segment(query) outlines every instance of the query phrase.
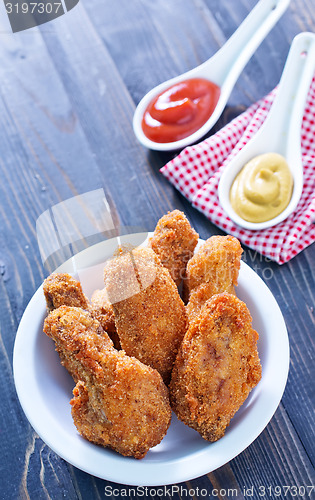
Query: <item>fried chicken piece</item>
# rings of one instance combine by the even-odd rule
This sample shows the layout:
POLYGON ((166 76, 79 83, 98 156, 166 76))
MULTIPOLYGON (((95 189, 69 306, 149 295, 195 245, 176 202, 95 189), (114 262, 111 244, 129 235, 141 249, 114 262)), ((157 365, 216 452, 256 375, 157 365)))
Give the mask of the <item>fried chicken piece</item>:
POLYGON ((221 293, 213 296, 203 307, 198 317, 192 321, 183 341, 175 363, 169 388, 172 409, 180 420, 200 433, 203 438, 210 441, 215 441, 222 437, 233 416, 244 402, 252 388, 256 386, 261 377, 261 367, 257 349, 258 334, 251 326, 252 318, 245 304, 235 296, 227 293, 221 293))
POLYGON ((154 251, 149 248, 139 248, 121 254, 106 263, 104 271, 104 277, 106 289, 114 310, 116 327, 122 349, 129 355, 158 370, 162 376, 165 383, 169 382, 171 372, 179 346, 183 338, 187 325, 185 307, 179 295, 177 288, 168 271, 161 263, 154 251))
POLYGON ((150 448, 158 444, 165 435, 170 424, 171 412, 168 396, 168 390, 157 371, 128 356, 122 351, 115 350, 98 331, 100 324, 88 311, 74 307, 62 306, 50 313, 44 322, 44 332, 54 340, 58 352, 62 353, 72 374, 78 382, 73 392, 74 396, 71 402, 73 419, 79 433, 88 440, 100 445, 109 447, 123 455, 142 459, 150 448))
POLYGON ((107 298, 105 290, 99 290, 94 292, 90 303, 85 295, 84 295, 80 281, 76 280, 69 273, 53 273, 44 281, 43 288, 46 301, 47 310, 51 311, 63 305, 78 307, 89 310, 93 316, 100 322, 103 329, 98 330, 103 335, 103 330, 107 332, 118 350, 120 347, 119 340, 116 332, 114 314, 113 308, 107 298))
POLYGON ((121 348, 119 338, 116 330, 114 313, 112 305, 109 300, 107 292, 105 288, 99 290, 95 290, 91 298, 91 302, 90 311, 94 318, 95 318, 99 321, 103 328, 108 334, 112 340, 115 348, 119 350, 121 348))
POLYGON ((81 283, 66 273, 53 273, 44 281, 43 290, 48 311, 58 308, 62 305, 66 305, 76 307, 81 307, 84 309, 88 308, 89 303, 87 298, 84 294, 82 288, 81 283))
POLYGON ((159 257, 162 263, 169 271, 177 286, 185 276, 186 266, 188 261, 192 256, 195 248, 198 242, 199 235, 191 226, 184 213, 178 210, 175 210, 163 216, 158 222, 153 235, 149 241, 149 245, 159 257))
POLYGON ((238 239, 230 235, 224 236, 215 235, 207 239, 190 260, 187 265, 187 278, 184 283, 184 293, 185 301, 189 300, 187 307, 187 313, 190 321, 197 315, 205 302, 215 294, 226 292, 235 294, 235 286, 237 285, 242 249, 238 239))

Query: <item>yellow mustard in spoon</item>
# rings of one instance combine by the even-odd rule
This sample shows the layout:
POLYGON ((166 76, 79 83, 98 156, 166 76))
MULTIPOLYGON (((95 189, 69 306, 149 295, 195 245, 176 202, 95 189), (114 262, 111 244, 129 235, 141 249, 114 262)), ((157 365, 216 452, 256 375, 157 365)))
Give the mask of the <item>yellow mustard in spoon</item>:
POLYGON ((283 156, 277 153, 264 153, 253 158, 244 166, 233 182, 230 192, 230 196, 231 206, 238 215, 247 221, 256 223, 270 220, 279 215, 288 205, 292 196, 293 186, 293 178, 289 168, 288 164, 283 156))

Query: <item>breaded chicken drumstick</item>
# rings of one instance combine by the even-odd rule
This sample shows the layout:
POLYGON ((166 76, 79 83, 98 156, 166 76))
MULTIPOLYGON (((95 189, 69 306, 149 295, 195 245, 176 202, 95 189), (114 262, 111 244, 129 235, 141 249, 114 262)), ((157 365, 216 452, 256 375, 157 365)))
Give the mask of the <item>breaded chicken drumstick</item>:
POLYGON ((142 459, 150 448, 158 444, 165 435, 170 424, 171 414, 167 389, 157 371, 128 356, 122 351, 115 350, 97 330, 100 326, 99 322, 92 317, 88 311, 74 307, 62 306, 50 313, 45 321, 44 332, 55 341, 57 351, 61 353, 67 367, 78 382, 73 392, 74 396, 71 402, 73 420, 80 434, 88 440, 100 445, 109 447, 123 455, 142 459))

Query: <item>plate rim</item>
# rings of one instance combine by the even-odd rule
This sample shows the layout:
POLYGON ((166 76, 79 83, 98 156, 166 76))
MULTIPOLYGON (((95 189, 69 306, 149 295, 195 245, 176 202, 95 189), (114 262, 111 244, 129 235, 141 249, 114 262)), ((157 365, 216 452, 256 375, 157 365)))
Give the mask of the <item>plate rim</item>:
MULTIPOLYGON (((285 389, 289 370, 290 352, 289 341, 286 325, 280 308, 274 296, 266 284, 251 267, 241 260, 240 282, 248 275, 254 286, 258 283, 262 286, 268 299, 273 305, 273 311, 279 323, 277 337, 271 341, 277 341, 281 349, 282 363, 280 382, 270 396, 273 402, 267 409, 261 425, 257 427, 256 431, 248 435, 243 435, 242 443, 231 447, 225 443, 231 441, 231 433, 226 435, 214 443, 205 442, 204 448, 179 459, 160 463, 156 461, 137 460, 129 457, 123 457, 108 449, 102 448, 81 438, 85 451, 98 449, 96 455, 104 454, 103 472, 92 465, 88 466, 80 454, 73 456, 73 450, 60 449, 60 442, 48 436, 38 418, 34 417, 34 412, 22 387, 30 380, 30 373, 20 364, 21 350, 25 356, 25 351, 34 355, 34 349, 39 327, 34 328, 35 333, 26 346, 23 332, 33 320, 33 311, 36 306, 44 307, 37 319, 37 324, 42 323, 45 316, 45 302, 41 284, 32 297, 23 314, 17 331, 13 353, 13 371, 16 390, 20 403, 29 422, 41 439, 60 457, 79 469, 101 479, 131 486, 162 486, 191 480, 213 471, 224 465, 244 451, 258 437, 268 424, 278 407, 285 389), (223 460, 219 452, 217 458, 210 457, 212 465, 208 464, 207 458, 212 454, 216 456, 216 449, 223 445, 223 449, 228 448, 223 460), (118 466, 123 459, 125 466, 124 471, 118 466), (106 465, 114 466, 108 475, 106 465)), ((110 240, 105 240, 82 251, 77 255, 88 259, 95 247, 102 248, 110 240)), ((55 270, 58 272, 72 272, 63 270, 73 264, 73 256, 55 270)), ((92 452, 87 452, 87 458, 96 454, 92 452)), ((255 391, 259 393, 259 384, 251 393, 255 391)), ((44 417, 50 422, 49 416, 44 412, 44 417)), ((206 241, 200 238, 198 245, 206 241)), ((276 357, 276 352, 271 352, 272 357, 276 357)), ((238 426, 244 431, 241 421, 238 426)), ((153 233, 147 233, 149 237, 153 233)))

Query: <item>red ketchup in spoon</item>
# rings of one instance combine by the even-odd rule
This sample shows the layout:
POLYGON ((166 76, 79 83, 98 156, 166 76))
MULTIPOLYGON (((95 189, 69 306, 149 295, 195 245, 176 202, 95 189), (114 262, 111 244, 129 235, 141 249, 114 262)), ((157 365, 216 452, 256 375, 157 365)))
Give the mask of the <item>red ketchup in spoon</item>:
POLYGON ((144 113, 142 121, 142 128, 144 133, 150 140, 160 143, 167 143, 177 141, 190 135, 201 127, 211 116, 217 104, 220 94, 220 87, 207 79, 199 78, 193 78, 178 83, 168 88, 155 97, 148 105, 144 113))

